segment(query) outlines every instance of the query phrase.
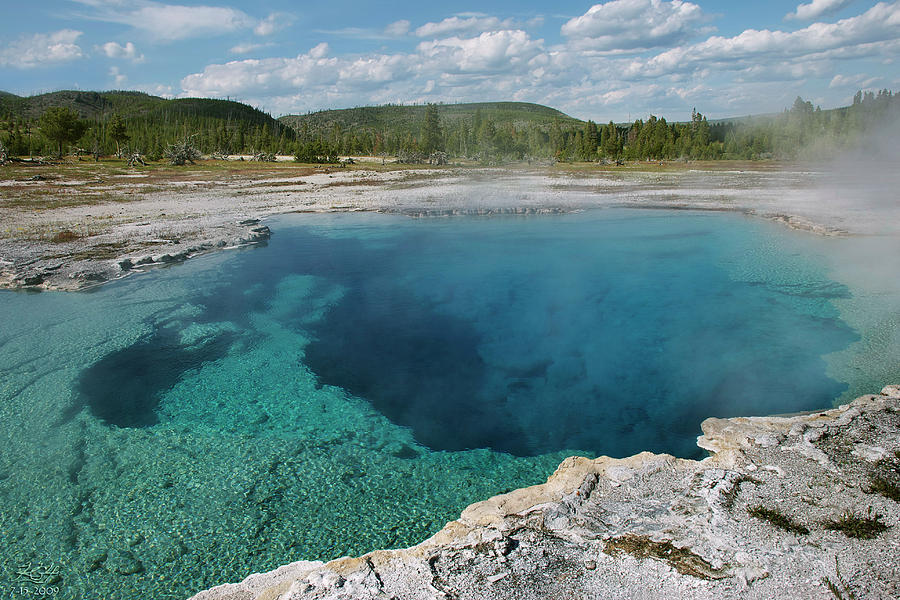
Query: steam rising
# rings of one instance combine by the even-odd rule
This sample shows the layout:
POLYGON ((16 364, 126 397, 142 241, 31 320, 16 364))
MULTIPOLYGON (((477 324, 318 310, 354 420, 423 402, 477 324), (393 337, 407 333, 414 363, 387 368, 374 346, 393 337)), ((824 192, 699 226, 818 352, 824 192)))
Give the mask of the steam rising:
POLYGON ((813 192, 818 210, 825 216, 840 219, 844 229, 855 233, 893 235, 900 233, 900 156, 896 141, 900 135, 900 120, 894 120, 885 127, 870 132, 862 139, 858 148, 840 155, 829 163, 820 178, 816 180, 813 192))
MULTIPOLYGON (((896 144, 900 131, 900 119, 894 119, 885 127, 867 133, 855 150, 843 153, 829 163, 824 171, 815 175, 811 188, 786 196, 783 210, 796 214, 807 214, 811 220, 835 225, 853 235, 826 243, 839 244, 839 251, 822 251, 830 265, 830 277, 854 290, 852 297, 834 300, 844 320, 860 333, 861 339, 845 351, 826 357, 831 365, 830 371, 838 380, 853 381, 853 372, 865 371, 885 383, 896 383, 900 374, 900 149, 896 144)), ((842 397, 843 401, 875 390, 852 387, 842 397)))

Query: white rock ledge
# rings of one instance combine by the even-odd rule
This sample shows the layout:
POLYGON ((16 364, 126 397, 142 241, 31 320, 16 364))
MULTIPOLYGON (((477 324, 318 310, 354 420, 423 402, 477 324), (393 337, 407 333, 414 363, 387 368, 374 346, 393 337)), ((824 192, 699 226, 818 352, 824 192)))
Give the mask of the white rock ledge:
POLYGON ((838 408, 800 415, 706 420, 698 444, 714 454, 700 462, 645 452, 625 459, 569 457, 545 483, 475 503, 431 538, 409 549, 376 551, 358 558, 343 558, 327 562, 296 562, 267 573, 252 575, 241 583, 218 586, 195 595, 191 600, 400 599, 474 599, 759 598, 834 599, 825 579, 851 598, 900 598, 900 572, 896 567, 900 536, 900 503, 872 490, 876 478, 900 484, 900 386, 887 386, 880 394, 864 396, 838 408), (848 512, 860 517, 876 518, 888 528, 872 539, 855 539, 825 526, 848 512), (747 512, 757 506, 778 512, 809 531, 787 531, 747 512))

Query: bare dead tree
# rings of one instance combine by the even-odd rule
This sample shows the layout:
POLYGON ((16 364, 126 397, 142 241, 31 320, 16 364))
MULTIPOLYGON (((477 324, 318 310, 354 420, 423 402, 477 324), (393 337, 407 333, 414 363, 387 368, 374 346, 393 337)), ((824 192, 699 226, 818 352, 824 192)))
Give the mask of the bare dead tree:
POLYGON ((186 137, 174 144, 170 144, 166 149, 164 153, 171 165, 180 166, 189 162, 193 164, 201 158, 201 154, 194 144, 194 140, 196 134, 186 137))
POLYGON ((276 162, 276 155, 273 153, 262 151, 260 151, 253 154, 250 161, 263 162, 276 162))
POLYGON ((146 167, 146 163, 143 155, 139 151, 135 151, 130 153, 127 159, 127 164, 129 167, 133 167, 139 164, 146 167))

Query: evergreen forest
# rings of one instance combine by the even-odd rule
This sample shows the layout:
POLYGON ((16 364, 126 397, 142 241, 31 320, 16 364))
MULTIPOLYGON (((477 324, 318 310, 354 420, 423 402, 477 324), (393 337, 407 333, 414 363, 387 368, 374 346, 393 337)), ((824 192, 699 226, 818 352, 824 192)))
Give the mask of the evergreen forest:
POLYGON ((542 105, 513 102, 364 107, 285 116, 277 119, 253 107, 230 100, 198 99, 165 99, 138 92, 58 92, 25 98, 0 92, 0 141, 10 156, 42 156, 65 151, 108 156, 128 151, 141 153, 151 160, 159 160, 170 145, 189 139, 202 153, 217 155, 264 153, 290 155, 303 162, 334 162, 341 156, 363 155, 384 156, 412 155, 426 158, 438 152, 452 158, 493 162, 509 160, 576 161, 767 159, 818 159, 862 145, 872 133, 900 121, 900 95, 885 90, 858 92, 849 106, 824 110, 799 97, 781 113, 713 121, 695 110, 681 122, 654 115, 628 123, 581 121, 542 105), (67 117, 74 122, 60 124, 67 117))

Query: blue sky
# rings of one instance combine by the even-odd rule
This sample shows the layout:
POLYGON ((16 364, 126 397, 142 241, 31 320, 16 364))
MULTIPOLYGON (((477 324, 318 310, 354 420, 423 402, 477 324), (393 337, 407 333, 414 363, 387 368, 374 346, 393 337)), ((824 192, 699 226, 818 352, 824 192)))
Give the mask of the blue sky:
POLYGON ((654 114, 677 120, 687 119, 693 107, 713 118, 780 111, 800 95, 826 108, 848 104, 857 89, 900 89, 900 1, 823 0, 789 1, 660 0, 468 2, 455 3, 343 1, 300 3, 272 0, 245 3, 144 0, 44 0, 8 8, 0 25, 0 90, 23 95, 63 89, 135 89, 169 97, 194 96, 238 99, 277 115, 373 104, 513 100, 543 103, 583 119, 623 121, 654 114))

